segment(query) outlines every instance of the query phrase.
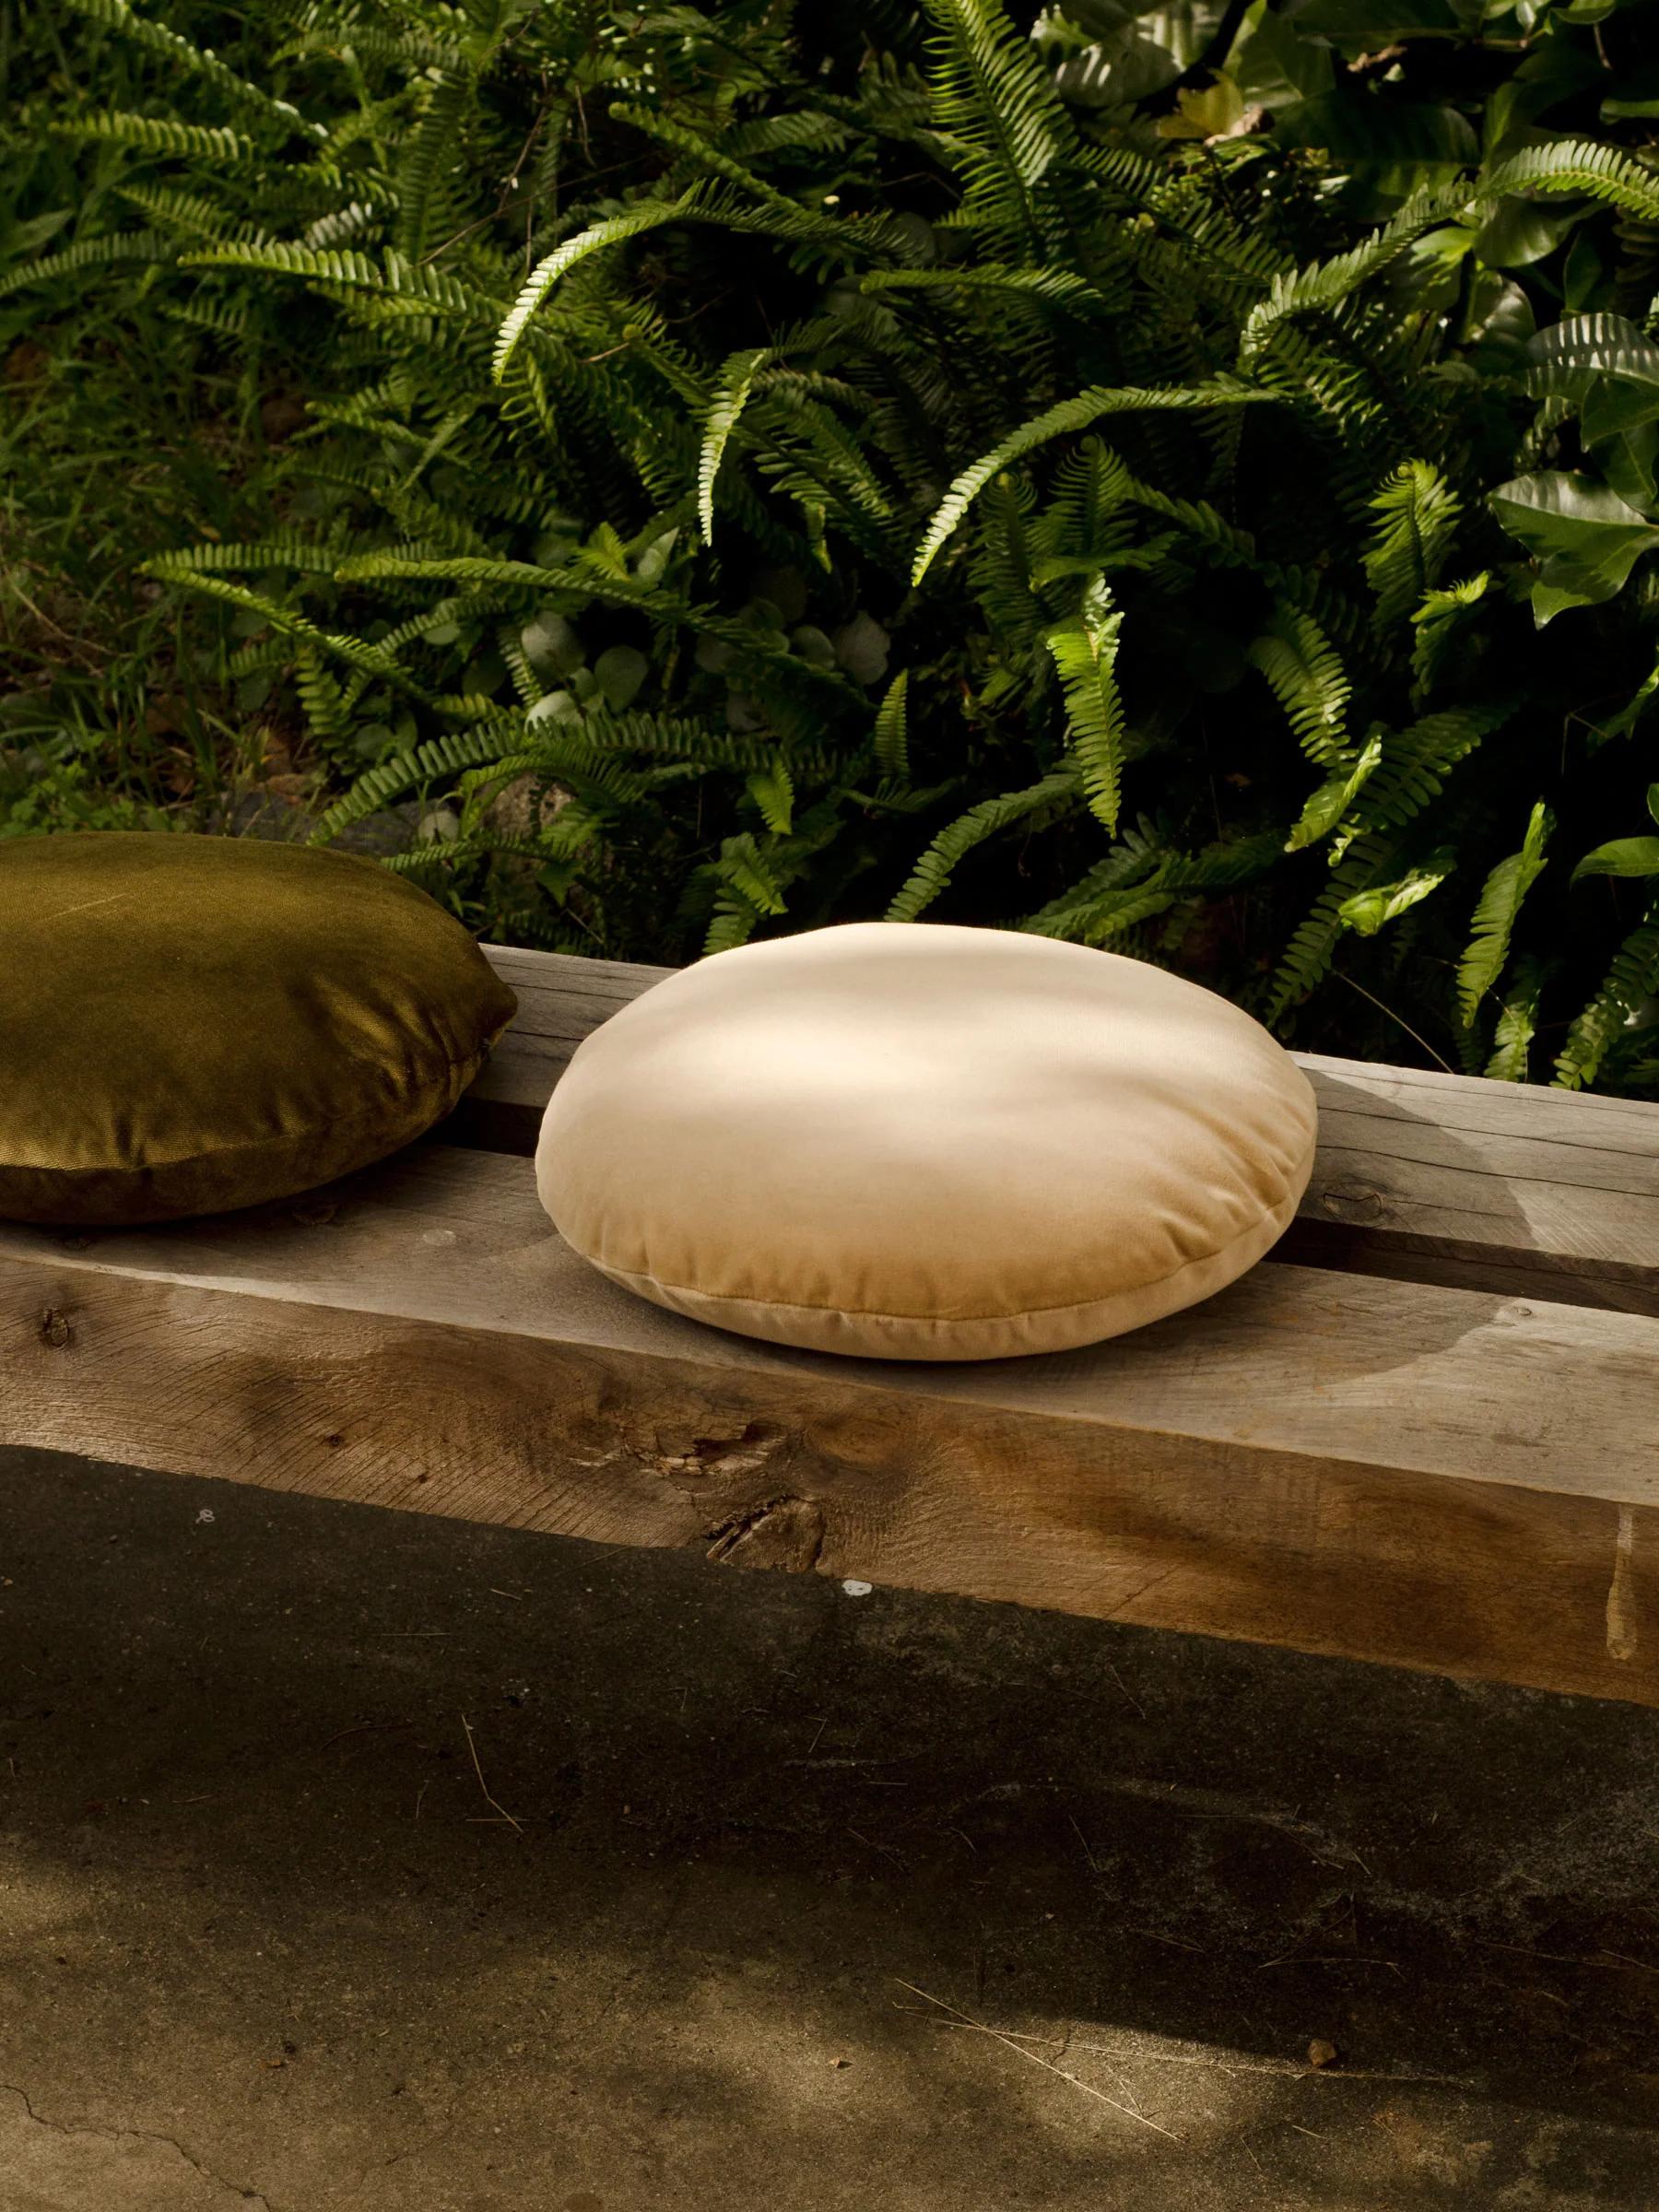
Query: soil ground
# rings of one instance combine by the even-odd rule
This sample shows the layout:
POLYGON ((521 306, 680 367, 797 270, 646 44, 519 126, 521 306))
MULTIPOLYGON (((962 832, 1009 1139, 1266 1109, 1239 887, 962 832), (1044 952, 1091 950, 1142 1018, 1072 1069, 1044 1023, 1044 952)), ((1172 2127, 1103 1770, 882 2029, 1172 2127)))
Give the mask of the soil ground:
POLYGON ((0 2212, 1606 2212, 1659 2206, 1659 1714, 976 1605, 779 1576, 13 1453, 0 1470, 0 2212))

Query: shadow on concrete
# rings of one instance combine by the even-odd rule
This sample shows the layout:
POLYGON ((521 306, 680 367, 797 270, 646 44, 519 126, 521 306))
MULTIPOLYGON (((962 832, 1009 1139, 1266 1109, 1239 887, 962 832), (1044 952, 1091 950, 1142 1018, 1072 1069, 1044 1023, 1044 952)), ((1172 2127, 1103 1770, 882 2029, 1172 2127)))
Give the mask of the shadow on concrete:
POLYGON ((0 2193, 8 2212, 187 2212, 243 2198, 278 2212, 680 2212, 681 2207, 1084 2212, 1380 2212, 1386 2206, 1651 2207, 1659 2107, 1659 1714, 894 1592, 850 1597, 839 1586, 18 1453, 0 1454, 0 2193), (1314 2040, 1335 2046, 1335 2068, 1306 2065, 1314 2040))

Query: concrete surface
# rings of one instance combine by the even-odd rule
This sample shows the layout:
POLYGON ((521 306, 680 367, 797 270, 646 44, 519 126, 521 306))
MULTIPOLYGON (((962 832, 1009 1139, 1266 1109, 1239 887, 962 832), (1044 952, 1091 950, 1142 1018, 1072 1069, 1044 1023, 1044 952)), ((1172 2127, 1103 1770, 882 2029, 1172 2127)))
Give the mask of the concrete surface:
POLYGON ((1659 1716, 975 1606, 759 1574, 13 1453, 0 1471, 0 2212, 1390 2212, 1405 2207, 1640 2208, 1659 2205, 1659 1716))

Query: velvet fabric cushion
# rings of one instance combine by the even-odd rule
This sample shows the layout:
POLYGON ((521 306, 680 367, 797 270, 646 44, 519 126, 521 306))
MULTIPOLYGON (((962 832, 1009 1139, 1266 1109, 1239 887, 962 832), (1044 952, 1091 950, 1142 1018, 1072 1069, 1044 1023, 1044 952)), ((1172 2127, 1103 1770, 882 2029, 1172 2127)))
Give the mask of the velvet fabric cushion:
POLYGON ((1293 1216, 1312 1169, 1317 1123, 1312 1088, 1288 1055, 1255 1020, 1216 994, 1143 962, 1034 935, 933 924, 845 925, 717 954, 650 989, 582 1042, 550 1100, 535 1161, 541 1200, 570 1244, 618 1284, 700 1321, 794 1346, 912 1360, 975 1359, 1074 1347, 1156 1320, 1230 1284, 1269 1248, 1293 1216))
POLYGON ((322 849, 174 833, 88 833, 0 841, 0 1217, 53 1224, 128 1224, 246 1206, 313 1187, 378 1159, 415 1137, 452 1108, 516 1007, 465 930, 425 894, 367 860, 322 849))

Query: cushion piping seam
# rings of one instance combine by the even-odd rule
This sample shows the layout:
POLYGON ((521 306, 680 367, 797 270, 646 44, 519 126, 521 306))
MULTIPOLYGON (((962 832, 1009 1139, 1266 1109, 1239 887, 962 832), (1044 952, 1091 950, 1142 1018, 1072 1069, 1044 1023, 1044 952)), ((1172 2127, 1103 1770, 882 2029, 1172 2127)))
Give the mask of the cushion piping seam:
POLYGON ((887 1322, 940 1328, 1018 1321, 1111 1304, 1115 1300, 1153 1292, 1190 1270, 1211 1264, 1247 1241, 1288 1204, 1299 1202, 1310 1180, 1315 1152, 1311 1149, 1305 1173, 1300 1183, 1292 1177, 1278 1198, 1248 1228, 1209 1252, 1181 1263, 1159 1277, 1095 1297, 1068 1300, 1043 1306, 1023 1307, 982 1313, 942 1315, 921 1312, 898 1313, 836 1303, 811 1303, 755 1297, 741 1293, 707 1291, 689 1285, 673 1284, 647 1271, 619 1267, 572 1247, 602 1272, 648 1284, 673 1294, 719 1303, 764 1308, 783 1312, 841 1314, 850 1320, 887 1322))

